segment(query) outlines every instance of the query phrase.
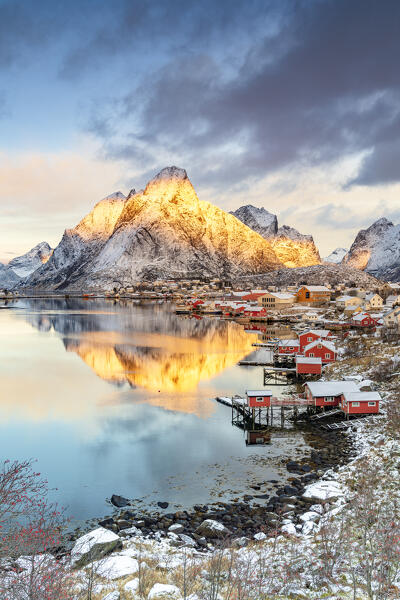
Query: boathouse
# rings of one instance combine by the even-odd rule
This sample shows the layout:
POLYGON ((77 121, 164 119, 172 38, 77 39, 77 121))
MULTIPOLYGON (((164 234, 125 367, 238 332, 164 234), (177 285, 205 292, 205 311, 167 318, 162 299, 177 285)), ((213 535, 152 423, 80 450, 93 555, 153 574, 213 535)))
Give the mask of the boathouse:
POLYGON ((323 364, 333 363, 336 359, 336 349, 333 343, 326 340, 318 339, 304 347, 303 353, 306 357, 313 358, 320 358, 323 364))
POLYGON ((248 318, 256 319, 261 318, 265 318, 267 314, 267 310, 263 307, 255 306, 247 306, 249 307, 245 307, 243 311, 243 315, 248 318))
POLYGON ((344 394, 347 393, 359 392, 359 389, 357 385, 354 381, 329 381, 325 382, 319 381, 317 382, 307 382, 305 385, 305 392, 306 398, 313 401, 315 407, 322 407, 326 408, 339 407, 341 403, 344 394))
POLYGON ((281 340, 278 345, 278 353, 281 354, 293 355, 299 353, 300 351, 300 343, 298 340, 294 339, 290 339, 288 340, 281 340))
POLYGON ((379 408, 381 397, 378 392, 363 392, 360 391, 356 392, 348 392, 344 393, 341 399, 340 406, 342 410, 346 415, 357 414, 376 414, 379 412, 379 408))
POLYGON ((306 357, 301 355, 297 355, 295 360, 296 370, 296 376, 309 375, 321 375, 322 371, 322 363, 321 358, 317 357, 306 357))
POLYGON ((253 408, 268 408, 271 406, 271 402, 272 392, 269 390, 263 389, 265 390, 246 390, 247 403, 248 407, 253 408))

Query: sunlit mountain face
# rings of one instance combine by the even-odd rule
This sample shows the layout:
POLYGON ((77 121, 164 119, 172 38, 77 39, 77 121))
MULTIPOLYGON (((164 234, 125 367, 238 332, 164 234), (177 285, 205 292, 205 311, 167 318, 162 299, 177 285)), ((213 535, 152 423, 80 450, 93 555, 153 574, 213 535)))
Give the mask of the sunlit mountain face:
POLYGON ((197 391, 199 387, 235 364, 255 349, 252 345, 258 338, 258 332, 252 333, 245 331, 242 325, 217 319, 198 319, 176 316, 172 310, 159 307, 148 309, 139 306, 132 310, 116 310, 111 306, 109 311, 79 310, 58 311, 54 309, 30 315, 29 319, 32 325, 44 332, 54 331, 61 337, 67 352, 74 353, 101 379, 117 386, 132 389, 143 390, 142 400, 168 409, 205 415, 212 410, 212 404, 200 406, 197 391))

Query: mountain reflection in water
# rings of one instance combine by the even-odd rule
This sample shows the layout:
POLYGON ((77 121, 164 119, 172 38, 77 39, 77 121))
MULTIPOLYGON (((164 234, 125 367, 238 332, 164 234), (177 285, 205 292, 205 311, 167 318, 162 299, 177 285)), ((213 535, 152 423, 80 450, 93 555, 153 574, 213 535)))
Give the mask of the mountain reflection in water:
MULTIPOLYGON (((257 335, 246 332, 241 324, 217 319, 197 319, 175 315, 172 306, 130 307, 110 307, 110 312, 104 310, 79 311, 79 306, 74 305, 74 313, 69 306, 68 312, 51 307, 43 314, 30 313, 25 316, 33 326, 43 331, 54 331, 61 335, 66 350, 76 354, 102 379, 118 386, 127 385, 132 388, 140 388, 151 394, 144 401, 169 409, 205 415, 212 411, 212 403, 207 408, 189 395, 196 391, 200 383, 211 379, 233 365, 254 350, 252 343, 257 339, 257 335)), ((87 303, 82 308, 88 309, 87 303)))

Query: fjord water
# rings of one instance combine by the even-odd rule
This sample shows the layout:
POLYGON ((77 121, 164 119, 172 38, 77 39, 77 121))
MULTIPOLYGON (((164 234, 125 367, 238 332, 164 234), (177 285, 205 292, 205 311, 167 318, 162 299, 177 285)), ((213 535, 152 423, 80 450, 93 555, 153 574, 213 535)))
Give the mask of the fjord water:
POLYGON ((115 492, 153 507, 158 500, 170 502, 170 508, 233 498, 248 491, 251 484, 285 476, 282 463, 307 446, 301 432, 289 431, 273 435, 269 446, 246 446, 243 431, 231 426, 231 410, 214 402, 215 396, 244 393, 245 389, 262 386, 262 367, 240 367, 236 363, 253 352, 257 335, 244 330, 243 325, 214 318, 193 318, 175 315, 172 305, 143 305, 108 300, 60 299, 16 300, 0 311, 0 446, 2 459, 37 458, 37 469, 48 479, 53 498, 65 507, 76 520, 105 515, 110 510, 106 500, 115 492))

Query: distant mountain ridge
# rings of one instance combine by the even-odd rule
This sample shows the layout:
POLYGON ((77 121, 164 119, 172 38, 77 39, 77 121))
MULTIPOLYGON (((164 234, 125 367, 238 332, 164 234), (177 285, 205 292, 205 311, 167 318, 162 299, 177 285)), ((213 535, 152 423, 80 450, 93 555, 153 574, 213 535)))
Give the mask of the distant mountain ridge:
POLYGON ((385 217, 383 217, 374 222, 371 226, 364 230, 359 231, 348 253, 343 260, 343 264, 358 269, 363 270, 376 277, 390 281, 400 281, 400 225, 395 225, 385 217))
POLYGON ((348 252, 348 250, 344 248, 338 247, 329 255, 323 259, 323 262, 333 263, 335 264, 339 264, 341 263, 348 252))
POLYGON ((295 229, 286 225, 278 227, 278 221, 277 216, 271 213, 264 208, 259 208, 252 205, 245 205, 230 213, 270 242, 277 256, 283 265, 290 268, 315 265, 321 262, 319 252, 311 235, 306 235, 302 234, 295 229))

